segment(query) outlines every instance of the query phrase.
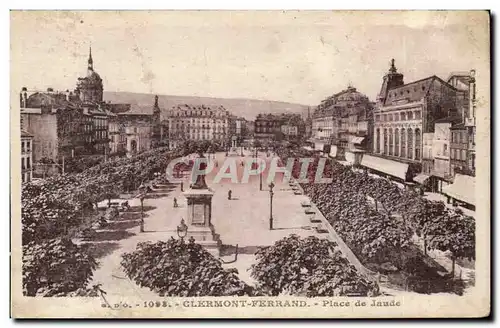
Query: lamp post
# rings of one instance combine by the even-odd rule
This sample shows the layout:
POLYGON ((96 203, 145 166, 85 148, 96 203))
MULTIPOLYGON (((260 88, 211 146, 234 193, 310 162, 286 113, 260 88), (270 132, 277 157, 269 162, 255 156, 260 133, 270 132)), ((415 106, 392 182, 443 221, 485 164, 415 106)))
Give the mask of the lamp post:
POLYGON ((259 177, 260 177, 260 181, 259 185, 260 191, 264 190, 261 188, 263 187, 262 184, 262 172, 260 172, 259 177))
POLYGON ((142 182, 139 188, 140 193, 139 197, 141 204, 141 215, 140 228, 140 232, 144 232, 144 209, 143 207, 144 201, 146 194, 146 188, 142 182))
POLYGON ((177 234, 179 238, 180 238, 182 242, 187 235, 188 230, 188 226, 185 223, 184 219, 182 218, 180 223, 177 227, 177 234))
POLYGON ((275 185, 272 181, 269 185, 270 191, 270 219, 269 224, 270 230, 273 230, 273 196, 274 194, 273 189, 275 185))

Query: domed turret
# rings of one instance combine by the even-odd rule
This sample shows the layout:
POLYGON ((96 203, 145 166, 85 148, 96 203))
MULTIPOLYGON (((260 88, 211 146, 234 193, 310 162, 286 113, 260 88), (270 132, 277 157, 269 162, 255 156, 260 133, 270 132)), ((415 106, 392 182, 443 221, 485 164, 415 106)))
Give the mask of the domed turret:
POLYGON ((78 79, 77 86, 77 90, 79 94, 81 102, 88 102, 99 103, 103 101, 103 85, 102 80, 98 73, 94 71, 92 53, 90 47, 88 62, 87 73, 86 77, 78 79))

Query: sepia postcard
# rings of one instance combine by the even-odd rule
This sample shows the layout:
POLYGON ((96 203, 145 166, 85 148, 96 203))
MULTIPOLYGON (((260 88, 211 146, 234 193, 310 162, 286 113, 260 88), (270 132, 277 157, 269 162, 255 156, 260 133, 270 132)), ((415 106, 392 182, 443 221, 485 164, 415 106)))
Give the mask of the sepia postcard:
POLYGON ((11 317, 16 318, 473 318, 490 316, 490 13, 486 11, 11 11, 10 63, 11 67, 11 317))

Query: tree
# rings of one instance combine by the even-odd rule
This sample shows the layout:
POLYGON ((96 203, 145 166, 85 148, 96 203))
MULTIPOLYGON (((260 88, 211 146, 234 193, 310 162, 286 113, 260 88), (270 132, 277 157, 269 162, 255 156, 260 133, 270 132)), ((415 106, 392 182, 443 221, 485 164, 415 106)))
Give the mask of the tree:
POLYGON ((258 287, 272 295, 288 294, 311 297, 324 296, 346 296, 351 295, 364 296, 377 294, 378 286, 360 275, 352 265, 338 251, 334 242, 312 236, 302 239, 295 234, 278 241, 272 246, 259 249, 256 254, 257 263, 251 266, 251 276, 257 280, 258 287))
POLYGON ((452 270, 451 275, 454 276, 456 258, 460 258, 475 259, 475 223, 473 218, 461 215, 461 214, 455 211, 449 211, 447 215, 443 215, 439 220, 435 220, 427 232, 430 237, 428 245, 430 249, 436 249, 442 251, 450 251, 452 256, 452 270))
POLYGON ((154 243, 139 243, 134 252, 123 254, 121 263, 128 277, 141 286, 149 288, 161 296, 180 296, 184 297, 201 296, 210 296, 253 295, 255 290, 238 278, 236 269, 226 270, 222 268, 222 262, 214 257, 200 245, 195 243, 193 238, 186 242, 172 238, 165 242, 161 241, 154 243))
POLYGON ((85 290, 97 266, 96 260, 81 246, 75 245, 69 238, 56 238, 37 243, 31 242, 23 246, 23 291, 26 296, 64 296, 73 292, 85 290))

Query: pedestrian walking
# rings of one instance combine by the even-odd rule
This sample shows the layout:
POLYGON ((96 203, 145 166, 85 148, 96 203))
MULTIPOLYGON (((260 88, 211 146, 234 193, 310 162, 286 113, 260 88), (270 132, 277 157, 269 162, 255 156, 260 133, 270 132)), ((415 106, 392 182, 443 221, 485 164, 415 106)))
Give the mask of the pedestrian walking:
POLYGON ((178 207, 177 199, 174 197, 173 201, 174 203, 173 207, 176 208, 178 207))
POLYGON ((184 190, 183 186, 183 182, 181 180, 181 186, 180 184, 181 190, 182 193, 184 190))
POLYGON ((228 193, 228 200, 231 200, 232 196, 232 190, 229 190, 228 193))

